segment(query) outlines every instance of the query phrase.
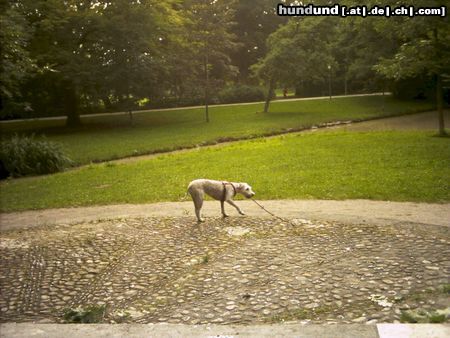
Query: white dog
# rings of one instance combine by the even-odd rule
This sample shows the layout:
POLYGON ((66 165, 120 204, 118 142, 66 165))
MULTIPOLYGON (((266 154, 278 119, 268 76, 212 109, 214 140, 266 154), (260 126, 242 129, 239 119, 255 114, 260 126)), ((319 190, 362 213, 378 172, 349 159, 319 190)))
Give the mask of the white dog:
POLYGON ((224 206, 224 201, 235 207, 240 214, 244 215, 241 209, 233 202, 232 198, 238 193, 242 194, 247 198, 252 198, 255 194, 247 183, 239 183, 202 179, 198 179, 191 182, 188 187, 188 192, 191 196, 194 203, 196 216, 199 222, 203 222, 204 220, 201 216, 201 210, 203 203, 205 193, 208 195, 221 202, 221 209, 223 217, 229 216, 225 213, 224 206))

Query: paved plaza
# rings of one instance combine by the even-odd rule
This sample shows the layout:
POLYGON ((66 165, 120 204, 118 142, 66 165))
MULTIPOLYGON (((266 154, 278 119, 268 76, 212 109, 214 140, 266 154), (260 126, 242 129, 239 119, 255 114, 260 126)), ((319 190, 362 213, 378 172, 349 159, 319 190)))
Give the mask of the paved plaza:
POLYGON ((403 311, 418 309, 425 311, 447 311, 450 304, 448 295, 442 288, 448 286, 450 273, 450 240, 448 227, 403 223, 379 225, 293 219, 285 222, 272 218, 252 217, 211 218, 199 226, 192 217, 150 217, 116 218, 66 225, 62 224, 4 231, 0 233, 0 318, 2 322, 24 322, 55 323, 62 322, 67 309, 81 309, 105 304, 102 323, 241 324, 294 322, 307 323, 398 323, 403 311))

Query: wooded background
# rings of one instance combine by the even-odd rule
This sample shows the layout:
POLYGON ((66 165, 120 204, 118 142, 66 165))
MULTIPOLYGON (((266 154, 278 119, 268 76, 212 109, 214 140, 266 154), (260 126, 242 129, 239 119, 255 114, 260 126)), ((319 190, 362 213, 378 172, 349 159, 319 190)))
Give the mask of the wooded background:
MULTIPOLYGON (((299 96, 310 96, 378 91, 391 91, 398 96, 436 99, 441 106, 446 95, 450 70, 450 26, 448 17, 366 17, 281 17, 276 15, 277 0, 105 0, 15 0, 1 0, 0 5, 1 85, 1 119, 66 115, 69 126, 80 123, 79 114, 86 113, 252 100, 260 98, 262 92, 270 97, 274 88, 291 88, 299 96)), ((387 5, 442 6, 444 1, 416 0, 412 1, 365 1, 366 6, 387 5)), ((359 1, 346 0, 332 2, 348 6, 362 5, 359 1)), ((329 1, 312 1, 316 4, 329 5, 329 1)))

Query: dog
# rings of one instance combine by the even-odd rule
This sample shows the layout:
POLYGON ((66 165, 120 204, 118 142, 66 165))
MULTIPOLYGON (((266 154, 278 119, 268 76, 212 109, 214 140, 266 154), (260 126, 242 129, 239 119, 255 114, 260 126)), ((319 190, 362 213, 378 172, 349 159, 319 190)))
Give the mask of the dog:
POLYGON ((246 183, 240 183, 203 179, 198 179, 191 182, 190 183, 187 190, 194 202, 195 212, 198 222, 204 222, 204 220, 201 216, 201 210, 203 203, 205 193, 206 194, 217 200, 220 200, 221 206, 221 210, 223 217, 229 217, 225 212, 224 205, 224 201, 236 208, 240 215, 245 215, 243 211, 236 205, 232 199, 236 194, 240 193, 247 198, 251 198, 256 194, 254 193, 251 186, 246 183))

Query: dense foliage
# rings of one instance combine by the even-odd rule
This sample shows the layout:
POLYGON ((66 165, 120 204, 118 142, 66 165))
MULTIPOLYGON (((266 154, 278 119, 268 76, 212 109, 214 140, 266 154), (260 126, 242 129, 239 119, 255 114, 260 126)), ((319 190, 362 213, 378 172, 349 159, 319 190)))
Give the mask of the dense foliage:
POLYGON ((264 100, 264 91, 260 87, 247 85, 237 85, 233 86, 223 89, 219 94, 219 101, 223 103, 250 102, 255 102, 264 100))
MULTIPOLYGON (((274 88, 294 87, 297 96, 308 96, 389 90, 414 96, 441 96, 450 72, 449 57, 449 19, 439 17, 348 17, 344 19, 336 17, 280 17, 276 15, 277 0, 114 0, 1 0, 0 5, 1 84, 1 118, 67 115, 69 125, 80 124, 79 114, 84 113, 217 102, 221 91, 236 84, 265 85, 272 97, 274 88)), ((400 4, 419 6, 441 6, 443 1, 407 0, 400 4)), ((396 0, 370 1, 365 6, 400 5, 396 0)), ((361 4, 353 0, 336 1, 348 7, 361 4)), ((329 5, 328 1, 317 0, 311 2, 329 5)))
POLYGON ((72 162, 64 153, 59 145, 45 140, 38 140, 33 137, 17 136, 17 135, 9 139, 1 142, 0 157, 2 168, 6 175, 14 176, 15 177, 20 176, 52 173, 61 171, 72 162))

